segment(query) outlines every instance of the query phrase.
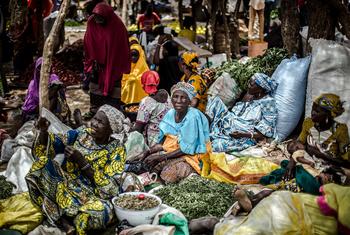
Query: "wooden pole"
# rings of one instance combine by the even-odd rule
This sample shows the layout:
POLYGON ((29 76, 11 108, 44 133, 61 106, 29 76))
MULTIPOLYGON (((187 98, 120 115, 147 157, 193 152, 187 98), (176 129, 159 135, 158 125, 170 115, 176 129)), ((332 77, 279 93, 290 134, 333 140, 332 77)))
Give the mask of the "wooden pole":
POLYGON ((226 5, 227 1, 225 0, 221 0, 220 2, 220 6, 223 17, 224 26, 225 34, 225 44, 227 59, 229 61, 231 61, 231 52, 230 37, 229 35, 230 31, 228 25, 226 13, 226 5))
POLYGON ((64 27, 64 20, 66 16, 71 0, 63 0, 57 17, 48 37, 45 42, 43 52, 43 60, 40 75, 39 91, 40 97, 39 102, 40 114, 43 106, 49 110, 48 88, 48 84, 49 80, 52 61, 54 46, 59 39, 59 35, 61 27, 64 27))
POLYGON ((122 20, 127 28, 128 22, 128 13, 127 15, 128 11, 127 7, 128 5, 128 0, 123 0, 122 11, 122 20))

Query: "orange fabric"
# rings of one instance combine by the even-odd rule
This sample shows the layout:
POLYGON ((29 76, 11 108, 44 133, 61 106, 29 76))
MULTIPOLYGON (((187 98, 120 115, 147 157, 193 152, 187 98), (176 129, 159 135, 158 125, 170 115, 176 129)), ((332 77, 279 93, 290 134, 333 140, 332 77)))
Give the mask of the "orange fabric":
MULTIPOLYGON (((199 174, 201 174, 201 170, 200 163, 203 158, 211 152, 211 145, 209 141, 206 146, 207 146, 207 153, 203 154, 190 155, 186 155, 182 156, 183 159, 189 164, 190 164, 193 169, 199 174)), ((167 135, 163 144, 163 148, 165 152, 169 153, 177 150, 181 148, 180 147, 178 143, 178 138, 175 136, 171 135, 167 135)))

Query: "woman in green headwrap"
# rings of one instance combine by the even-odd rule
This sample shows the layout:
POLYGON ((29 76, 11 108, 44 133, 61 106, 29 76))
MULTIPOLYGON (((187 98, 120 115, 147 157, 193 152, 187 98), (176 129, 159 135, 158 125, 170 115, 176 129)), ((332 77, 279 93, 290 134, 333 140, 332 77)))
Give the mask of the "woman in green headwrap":
POLYGON ((350 143, 347 125, 333 120, 344 112, 343 103, 337 95, 333 94, 323 94, 314 101, 312 108, 311 117, 304 119, 302 130, 297 140, 291 142, 287 148, 292 157, 289 162, 286 161, 281 164, 282 168, 277 170, 269 175, 262 178, 259 183, 266 184, 274 184, 283 179, 282 184, 287 186, 294 178, 295 187, 296 191, 302 191, 313 194, 318 194, 318 186, 331 182, 336 182, 342 184, 349 184, 349 175, 346 168, 350 169, 350 163, 348 147, 350 143))

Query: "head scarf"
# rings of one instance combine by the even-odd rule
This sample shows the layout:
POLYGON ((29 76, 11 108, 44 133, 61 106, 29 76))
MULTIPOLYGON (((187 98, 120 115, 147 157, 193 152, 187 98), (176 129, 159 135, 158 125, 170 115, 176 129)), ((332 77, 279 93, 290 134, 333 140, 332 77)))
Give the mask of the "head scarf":
POLYGON ((151 70, 143 73, 141 79, 141 83, 144 90, 147 94, 154 94, 158 91, 157 86, 159 85, 160 79, 158 73, 155 71, 151 71, 151 70))
MULTIPOLYGON (((43 60, 41 56, 40 58, 38 58, 35 64, 35 68, 33 78, 29 84, 27 93, 22 109, 24 113, 29 114, 34 112, 39 104, 39 92, 40 74, 42 62, 43 60)), ((63 84, 59 79, 59 77, 55 74, 50 74, 49 81, 49 87, 53 84, 63 84)))
POLYGON ((332 116, 333 117, 337 117, 339 116, 345 111, 343 107, 343 103, 338 95, 327 93, 328 94, 323 94, 318 97, 314 102, 315 103, 321 107, 321 108, 326 110, 330 112, 332 116))
POLYGON ((121 140, 119 141, 124 144, 125 136, 129 131, 130 127, 130 123, 131 124, 129 119, 125 117, 123 113, 117 109, 109 105, 105 104, 99 108, 98 112, 103 112, 106 116, 108 120, 113 133, 112 133, 111 137, 117 140, 121 140))
POLYGON ((278 86, 274 79, 273 79, 266 75, 262 73, 255 73, 252 77, 256 84, 265 90, 269 93, 273 93, 277 87, 278 86))
POLYGON ((185 92, 188 96, 191 101, 195 96, 196 94, 194 87, 190 84, 185 82, 179 82, 171 88, 171 95, 172 97, 174 93, 179 90, 185 92))
POLYGON ((149 68, 146 59, 145 53, 140 44, 134 44, 132 45, 131 46, 131 50, 137 50, 139 53, 139 58, 137 62, 136 63, 132 63, 131 68, 131 72, 127 74, 124 74, 122 80, 122 86, 121 99, 124 103, 128 104, 132 103, 136 103, 140 102, 143 98, 147 96, 147 93, 143 90, 141 82, 141 77, 143 73, 149 70, 149 68))
POLYGON ((181 57, 182 61, 193 71, 197 71, 197 70, 199 66, 199 62, 197 53, 191 52, 184 52, 181 57))
POLYGON ((84 69, 86 73, 91 72, 95 59, 102 68, 99 72, 98 80, 99 88, 104 96, 107 96, 114 88, 116 80, 120 80, 123 74, 128 74, 130 71, 131 62, 130 57, 130 53, 128 35, 125 25, 121 20, 114 12, 112 7, 105 3, 103 2, 97 4, 92 13, 102 16, 105 20, 107 24, 101 25, 95 22, 94 15, 90 16, 88 20, 86 34, 85 32, 84 40, 85 62, 84 69))
POLYGON ((138 45, 139 43, 139 41, 137 37, 133 36, 129 37, 129 43, 133 42, 131 41, 136 41, 138 45))
POLYGON ((207 68, 203 70, 201 74, 201 77, 205 80, 207 85, 209 85, 213 83, 216 73, 215 69, 209 68, 207 68))

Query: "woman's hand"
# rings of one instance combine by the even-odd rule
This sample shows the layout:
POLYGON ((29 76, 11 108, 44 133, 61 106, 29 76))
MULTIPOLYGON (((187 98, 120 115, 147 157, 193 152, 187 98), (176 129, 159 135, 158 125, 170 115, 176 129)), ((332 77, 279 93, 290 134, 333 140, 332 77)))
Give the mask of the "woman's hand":
POLYGON ((144 161, 148 166, 152 168, 156 166, 157 164, 166 159, 164 156, 165 155, 157 154, 153 154, 155 155, 151 155, 147 157, 144 161))
POLYGON ((232 133, 231 132, 230 136, 236 139, 245 138, 250 138, 251 136, 251 135, 247 133, 243 133, 238 131, 236 131, 232 133))
POLYGON ((300 150, 305 150, 305 146, 300 142, 298 140, 294 140, 290 142, 287 146, 287 151, 291 154, 292 154, 297 151, 300 150))
POLYGON ((65 148, 65 152, 64 152, 66 157, 70 160, 76 163, 81 167, 85 166, 87 163, 83 156, 79 151, 75 149, 71 146, 66 146, 65 148))
POLYGON ((283 177, 283 180, 288 181, 289 181, 294 178, 295 174, 295 169, 296 163, 293 158, 290 158, 290 160, 286 168, 286 171, 283 177))

